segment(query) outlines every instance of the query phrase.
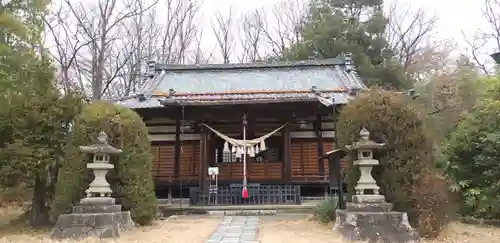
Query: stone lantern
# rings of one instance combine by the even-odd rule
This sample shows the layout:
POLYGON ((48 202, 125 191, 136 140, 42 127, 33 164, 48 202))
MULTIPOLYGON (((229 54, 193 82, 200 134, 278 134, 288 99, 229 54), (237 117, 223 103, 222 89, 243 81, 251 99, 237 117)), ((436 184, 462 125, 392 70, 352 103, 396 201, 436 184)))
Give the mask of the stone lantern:
POLYGON ((378 193, 380 188, 377 184, 371 173, 374 166, 378 165, 379 161, 374 159, 373 156, 374 150, 383 148, 386 145, 382 143, 377 143, 369 139, 370 134, 369 131, 363 128, 360 133, 361 139, 357 142, 352 145, 346 147, 350 150, 357 150, 357 160, 353 162, 353 165, 357 165, 361 173, 360 177, 355 188, 356 194, 353 198, 354 201, 360 201, 358 202, 367 201, 378 201, 382 202, 385 200, 383 196, 378 193))
POLYGON ((93 162, 87 164, 87 169, 92 169, 95 176, 94 180, 90 183, 89 187, 86 191, 86 198, 81 200, 81 204, 107 204, 111 203, 114 204, 114 200, 111 196, 112 192, 110 186, 105 177, 109 170, 113 169, 114 165, 110 163, 110 156, 121 154, 122 150, 109 145, 107 135, 103 132, 98 134, 97 143, 89 146, 80 146, 81 152, 93 155, 93 162))
POLYGON ((93 158, 92 162, 87 164, 87 168, 92 170, 95 176, 94 180, 90 183, 89 188, 85 191, 86 197, 80 200, 80 205, 73 206, 72 213, 60 215, 52 231, 51 237, 55 239, 63 239, 67 238, 74 239, 83 239, 88 237, 107 238, 112 238, 119 237, 123 231, 132 230, 135 226, 129 211, 122 211, 121 205, 115 204, 115 199, 111 197, 112 193, 110 186, 105 177, 109 170, 113 169, 114 165, 110 163, 110 156, 120 154, 122 151, 108 144, 107 136, 104 132, 100 132, 95 144, 87 146, 79 146, 82 153, 92 154, 93 158))
POLYGON ((340 209, 336 210, 336 221, 333 229, 345 238, 350 241, 385 242, 413 243, 420 242, 420 238, 416 232, 409 223, 406 212, 396 212, 392 211, 392 204, 385 201, 385 197, 379 194, 379 187, 371 174, 372 168, 380 163, 372 157, 374 150, 380 149, 386 145, 382 143, 377 143, 369 139, 370 134, 364 127, 360 133, 361 139, 350 146, 346 146, 349 150, 353 150, 357 152, 357 160, 354 161, 353 165, 358 166, 361 173, 360 178, 355 187, 356 195, 352 195, 352 202, 346 203, 346 209, 340 209))

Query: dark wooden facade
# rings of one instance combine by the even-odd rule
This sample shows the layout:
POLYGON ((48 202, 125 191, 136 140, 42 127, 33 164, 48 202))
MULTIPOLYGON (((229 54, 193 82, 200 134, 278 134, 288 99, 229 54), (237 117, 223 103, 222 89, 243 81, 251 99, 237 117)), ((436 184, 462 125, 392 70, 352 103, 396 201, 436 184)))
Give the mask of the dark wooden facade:
POLYGON ((266 140, 267 147, 272 150, 273 156, 264 156, 259 159, 247 157, 247 176, 249 183, 314 185, 322 187, 328 185, 328 161, 319 159, 320 156, 334 147, 334 135, 332 117, 326 108, 316 103, 304 103, 264 105, 262 104, 214 107, 205 107, 200 112, 198 107, 171 107, 152 110, 137 111, 143 116, 148 127, 152 144, 151 148, 153 156, 153 175, 158 187, 163 188, 176 188, 180 186, 203 187, 207 184, 207 168, 214 166, 219 167, 219 185, 241 183, 243 176, 243 163, 239 161, 233 161, 222 153, 224 141, 212 132, 199 124, 203 122, 226 135, 240 139, 242 134, 241 116, 246 113, 248 117, 248 125, 247 138, 251 139, 265 134, 288 122, 287 126, 266 140), (187 122, 191 127, 186 127, 187 122))

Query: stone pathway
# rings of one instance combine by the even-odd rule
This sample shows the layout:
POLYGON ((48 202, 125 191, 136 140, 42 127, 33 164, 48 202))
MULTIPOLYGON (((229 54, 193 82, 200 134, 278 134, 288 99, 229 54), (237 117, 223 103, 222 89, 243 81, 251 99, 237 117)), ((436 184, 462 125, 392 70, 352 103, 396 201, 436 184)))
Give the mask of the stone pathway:
POLYGON ((207 242, 208 243, 257 243, 259 222, 259 217, 255 216, 225 216, 219 224, 216 229, 207 242))

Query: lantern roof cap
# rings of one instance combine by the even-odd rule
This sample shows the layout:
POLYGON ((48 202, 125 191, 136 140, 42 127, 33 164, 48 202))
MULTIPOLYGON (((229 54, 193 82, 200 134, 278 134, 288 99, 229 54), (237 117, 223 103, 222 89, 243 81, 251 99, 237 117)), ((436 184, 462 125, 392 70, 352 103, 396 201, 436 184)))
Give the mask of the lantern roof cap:
POLYGON ((119 154, 123 151, 120 149, 116 148, 112 146, 108 143, 108 137, 106 133, 102 131, 98 135, 96 143, 88 146, 79 146, 80 150, 84 153, 95 154, 108 154, 110 155, 119 154))
POLYGON ((369 139, 370 135, 370 133, 367 129, 363 127, 359 133, 361 138, 356 142, 355 142, 351 145, 346 146, 347 149, 351 150, 370 149, 379 149, 385 146, 387 144, 383 143, 378 143, 373 141, 369 139))

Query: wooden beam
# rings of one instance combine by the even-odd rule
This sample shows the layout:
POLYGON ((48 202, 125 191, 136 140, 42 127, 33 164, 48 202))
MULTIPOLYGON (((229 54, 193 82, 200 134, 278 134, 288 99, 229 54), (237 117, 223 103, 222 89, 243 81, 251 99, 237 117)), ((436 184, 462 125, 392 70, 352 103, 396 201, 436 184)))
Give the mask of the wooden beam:
POLYGON ((206 167, 207 161, 206 157, 207 153, 207 130, 204 126, 200 126, 200 147, 199 176, 199 182, 200 188, 201 190, 205 190, 206 182, 205 183, 207 171, 207 165, 206 167))
POLYGON ((181 121, 179 116, 176 120, 175 129, 175 139, 174 162, 174 174, 175 178, 178 178, 180 173, 180 164, 181 146, 180 131, 181 121))
MULTIPOLYGON (((318 157, 323 156, 324 154, 323 138, 322 133, 322 119, 321 115, 317 115, 317 118, 314 123, 314 131, 316 136, 317 142, 317 149, 318 157)), ((325 172, 325 170, 324 159, 320 159, 318 160, 319 172, 320 176, 324 176, 325 172)))
POLYGON ((290 129, 290 125, 287 125, 284 129, 283 134, 284 142, 284 146, 283 167, 283 177, 286 182, 291 182, 291 174, 292 176, 291 169, 291 144, 290 129))
POLYGON ((247 113, 247 116, 253 119, 264 118, 277 118, 281 120, 287 120, 294 112, 297 117, 313 117, 318 109, 314 104, 305 104, 290 106, 282 106, 284 105, 274 106, 270 104, 266 106, 243 106, 239 105, 216 107, 185 107, 185 116, 187 120, 206 120, 210 121, 227 120, 240 120, 244 113, 247 113))

